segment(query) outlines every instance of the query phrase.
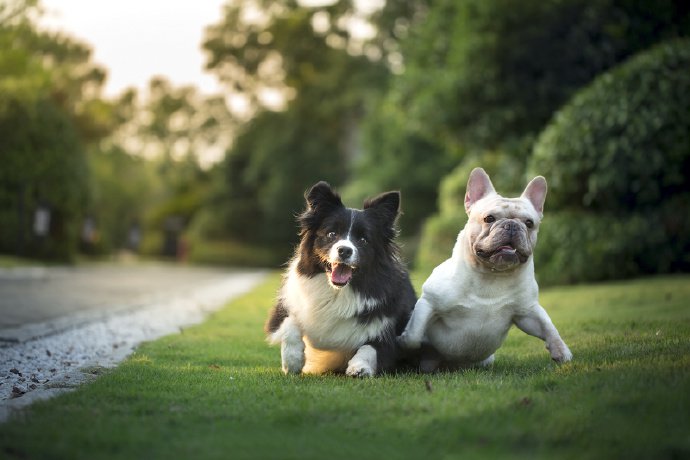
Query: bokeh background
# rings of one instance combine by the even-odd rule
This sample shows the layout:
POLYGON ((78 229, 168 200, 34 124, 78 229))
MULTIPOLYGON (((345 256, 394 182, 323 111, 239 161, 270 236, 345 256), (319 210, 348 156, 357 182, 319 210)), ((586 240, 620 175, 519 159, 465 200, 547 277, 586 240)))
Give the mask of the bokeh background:
POLYGON ((471 168, 484 166, 501 194, 517 194, 536 173, 546 176, 549 187, 536 264, 541 284, 584 282, 690 270, 690 3, 678 0, 479 0, 275 1, 253 0, 217 2, 215 18, 199 28, 202 82, 179 83, 175 69, 153 76, 143 85, 114 89, 108 87, 108 74, 150 65, 135 58, 137 45, 158 38, 161 63, 191 38, 172 28, 161 34, 155 27, 168 13, 163 2, 154 10, 135 6, 100 28, 111 31, 110 45, 122 41, 132 48, 132 59, 110 69, 94 57, 94 45, 67 29, 50 26, 50 9, 37 0, 11 0, 0 3, 0 254, 43 261, 72 262, 85 258, 152 257, 196 263, 279 267, 288 258, 297 239, 294 217, 303 207, 303 192, 318 180, 327 180, 339 190, 348 206, 359 207, 363 198, 391 189, 402 190, 404 214, 399 222, 405 258, 416 269, 426 272, 448 256, 465 218, 462 197, 471 168), (129 28, 150 22, 151 36, 129 28))

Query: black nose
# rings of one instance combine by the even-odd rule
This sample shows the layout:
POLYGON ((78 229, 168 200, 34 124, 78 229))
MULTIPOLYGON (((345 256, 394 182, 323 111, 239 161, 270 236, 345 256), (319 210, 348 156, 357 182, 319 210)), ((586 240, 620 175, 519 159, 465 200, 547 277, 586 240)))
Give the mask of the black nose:
POLYGON ((351 256, 353 252, 352 248, 351 248, 347 246, 342 246, 338 248, 338 254, 342 259, 346 259, 350 257, 351 256))
POLYGON ((504 223, 503 228, 512 234, 513 233, 517 232, 519 228, 518 223, 512 220, 509 220, 504 223))

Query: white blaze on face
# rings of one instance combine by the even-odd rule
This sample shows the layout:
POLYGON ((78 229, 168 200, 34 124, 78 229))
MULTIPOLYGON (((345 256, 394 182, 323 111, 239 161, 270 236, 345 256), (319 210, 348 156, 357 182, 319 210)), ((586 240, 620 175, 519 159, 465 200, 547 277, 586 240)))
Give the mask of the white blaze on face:
POLYGON ((351 215, 349 228, 345 238, 338 241, 332 246, 329 252, 329 261, 331 265, 330 281, 334 286, 341 287, 347 284, 352 277, 353 272, 353 268, 357 266, 359 260, 357 248, 351 240, 352 228, 355 220, 356 210, 352 210, 351 215))

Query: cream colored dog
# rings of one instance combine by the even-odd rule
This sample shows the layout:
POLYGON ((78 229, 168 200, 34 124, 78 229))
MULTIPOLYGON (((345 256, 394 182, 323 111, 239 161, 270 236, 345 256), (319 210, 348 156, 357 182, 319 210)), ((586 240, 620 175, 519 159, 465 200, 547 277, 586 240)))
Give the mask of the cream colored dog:
POLYGON ((421 369, 426 372, 434 371, 441 365, 458 368, 475 365, 486 366, 493 362, 494 354, 504 341, 511 326, 515 325, 526 333, 544 340, 553 360, 559 363, 571 361, 572 354, 538 300, 538 286, 535 279, 532 253, 536 244, 547 188, 546 181, 542 176, 534 177, 519 198, 505 198, 496 193, 489 177, 483 169, 477 168, 470 173, 465 199, 465 207, 469 217, 467 224, 459 234, 451 258, 436 267, 424 284, 422 294, 403 333, 397 340, 404 347, 410 349, 419 348, 422 342, 429 345, 422 354, 421 369))

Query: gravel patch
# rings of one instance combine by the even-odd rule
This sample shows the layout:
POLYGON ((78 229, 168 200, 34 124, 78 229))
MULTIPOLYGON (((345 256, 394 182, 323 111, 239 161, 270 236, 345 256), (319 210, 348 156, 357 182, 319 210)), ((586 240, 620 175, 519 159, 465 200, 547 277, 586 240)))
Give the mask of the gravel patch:
MULTIPOLYGON (((103 369, 113 367, 134 351, 141 342, 180 332, 184 327, 201 322, 210 313, 219 309, 230 299, 248 291, 264 278, 264 272, 235 273, 224 280, 205 285, 191 292, 141 306, 135 309, 123 309, 107 317, 44 337, 37 338, 18 343, 5 343, 0 345, 0 422, 6 421, 13 411, 40 399, 45 399, 70 390, 97 377, 103 369)), ((37 330, 43 329, 38 325, 37 330)))

